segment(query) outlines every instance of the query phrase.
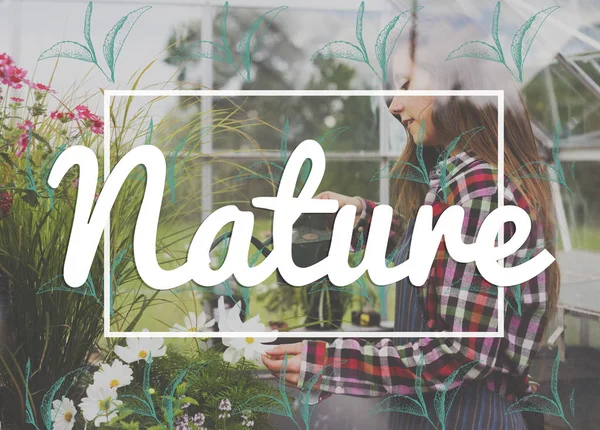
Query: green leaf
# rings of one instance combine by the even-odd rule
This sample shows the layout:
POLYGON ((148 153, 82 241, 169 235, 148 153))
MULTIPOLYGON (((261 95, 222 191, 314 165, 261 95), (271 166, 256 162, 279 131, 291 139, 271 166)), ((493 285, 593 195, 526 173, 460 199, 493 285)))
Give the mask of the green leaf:
POLYGON ((485 42, 479 41, 471 41, 462 45, 456 49, 450 52, 446 59, 448 61, 453 59, 467 57, 484 59, 495 62, 503 62, 501 54, 498 52, 496 48, 485 42))
POLYGON ((29 398, 30 397, 29 384, 29 379, 30 375, 31 367, 30 359, 29 358, 26 364, 25 377, 25 422, 32 425, 37 429, 40 430, 38 426, 36 425, 32 408, 29 398))
MULTIPOLYGON (((387 77, 387 66, 396 44, 406 25, 412 17, 413 9, 409 9, 394 17, 383 29, 379 34, 376 41, 375 49, 376 57, 381 68, 382 72, 382 80, 385 81, 387 77)), ((416 8, 417 11, 423 8, 423 5, 416 8)))
POLYGON ((574 388, 571 393, 569 402, 571 413, 574 418, 575 415, 575 400, 574 396, 575 390, 574 388))
POLYGON ((89 368, 85 366, 74 370, 68 373, 53 384, 45 394, 42 400, 41 408, 42 419, 47 429, 52 430, 53 424, 56 418, 52 416, 52 411, 53 407, 52 403, 57 393, 68 378, 73 378, 68 387, 61 396, 64 396, 73 385, 79 375, 89 368))
POLYGON ((115 66, 122 48, 131 30, 141 15, 148 10, 151 9, 151 6, 145 6, 131 12, 119 20, 106 35, 103 46, 104 57, 111 72, 111 82, 114 82, 115 66))
POLYGON ((552 369, 551 382, 551 390, 558 409, 562 417, 563 413, 562 406, 558 390, 558 375, 560 363, 560 354, 561 353, 557 352, 553 365, 552 369))
POLYGON ((222 62, 229 63, 227 50, 220 45, 214 42, 210 41, 201 40, 188 45, 176 54, 176 57, 182 59, 200 59, 204 58, 222 62))
POLYGON ((427 413, 419 402, 410 396, 402 395, 393 395, 387 397, 383 400, 373 406, 369 412, 369 415, 384 412, 390 412, 405 413, 418 416, 426 417, 427 413), (398 401, 400 400, 404 401, 401 403, 398 401))
POLYGON ((55 57, 60 57, 81 60, 81 61, 95 63, 95 60, 92 54, 87 47, 77 42, 71 41, 63 41, 55 44, 41 53, 37 61, 55 57))
POLYGON ((153 130, 153 122, 152 118, 151 118, 147 131, 146 137, 145 140, 145 145, 150 145, 152 140, 153 130))
POLYGON ((556 416, 561 416, 558 408, 554 401, 544 396, 536 394, 534 394, 522 398, 510 405, 505 414, 525 412, 532 412, 546 414, 556 416))
POLYGON ((90 1, 88 4, 85 17, 84 24, 84 37, 86 40, 93 62, 96 63, 97 61, 96 57, 95 52, 91 38, 91 20, 93 9, 93 2, 90 1))
POLYGON ((502 47, 499 40, 499 27, 498 25, 499 21, 499 17, 501 9, 501 3, 502 2, 498 1, 495 8, 493 16, 492 25, 492 38, 494 39, 498 53, 502 62, 504 62, 504 57, 502 47))
POLYGON ((284 168, 275 163, 271 162, 260 161, 252 164, 243 172, 241 172, 234 178, 234 182, 241 181, 247 179, 257 178, 266 180, 270 182, 274 182, 278 183, 281 179, 284 168))
POLYGON ((198 406, 199 405, 198 401, 193 398, 189 397, 184 397, 180 399, 179 399, 181 403, 187 403, 198 406))
POLYGON ((280 155, 284 166, 288 159, 288 155, 287 153, 288 147, 289 125, 289 119, 287 118, 284 126, 280 143, 280 155))
POLYGON ((350 128, 346 126, 342 126, 329 131, 317 139, 317 141, 323 148, 325 152, 326 152, 340 134, 349 129, 350 128), (329 143, 326 142, 329 140, 329 143))
POLYGON ((436 413, 442 426, 442 430, 445 429, 445 424, 446 418, 454 400, 468 372, 479 363, 475 361, 463 365, 457 369, 449 376, 448 376, 444 382, 444 389, 436 392, 434 399, 434 405, 436 413), (457 378, 460 381, 457 387, 452 389, 451 386, 457 378))
POLYGON ((514 34, 511 45, 511 53, 519 72, 519 82, 522 82, 522 75, 524 62, 536 35, 544 22, 550 14, 559 8, 559 6, 553 6, 537 13, 527 20, 515 34, 514 34))
POLYGON ((222 48, 226 56, 225 61, 231 64, 234 64, 231 50, 229 42, 227 36, 227 19, 228 15, 229 5, 228 0, 224 5, 222 9, 220 23, 220 36, 222 43, 222 48))
POLYGON ((260 412, 270 414, 274 414, 289 417, 288 411, 283 401, 272 396, 264 394, 258 394, 253 396, 241 404, 236 410, 242 411, 245 410, 249 410, 253 412, 260 412), (265 406, 266 400, 269 400, 269 403, 273 403, 278 406, 265 406))
POLYGON ((312 56, 310 60, 312 60, 320 55, 324 58, 338 58, 361 62, 366 62, 366 61, 360 49, 357 45, 344 41, 334 41, 329 43, 322 48, 316 51, 312 56))
POLYGON ((265 13, 255 20, 250 29, 242 34, 238 47, 238 51, 242 56, 242 60, 246 73, 246 80, 250 82, 251 60, 252 54, 256 51, 262 40, 263 36, 258 37, 253 50, 251 47, 252 40, 255 34, 258 30, 262 22, 266 21, 265 33, 271 25, 272 21, 284 10, 287 9, 287 6, 283 6, 271 10, 265 13))
POLYGON ((365 63, 369 63, 368 54, 364 43, 363 36, 363 20, 365 4, 363 0, 360 5, 357 14, 356 27, 355 34, 356 32, 356 37, 362 49, 362 55, 365 63))

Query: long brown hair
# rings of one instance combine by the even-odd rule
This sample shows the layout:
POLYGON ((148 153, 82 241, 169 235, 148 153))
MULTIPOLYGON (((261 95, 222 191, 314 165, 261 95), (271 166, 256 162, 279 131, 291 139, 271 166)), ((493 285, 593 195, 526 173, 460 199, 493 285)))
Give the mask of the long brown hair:
MULTIPOLYGON (((512 182, 525 198, 532 210, 529 214, 532 219, 542 223, 546 249, 555 256, 555 218, 553 213, 552 196, 549 182, 537 178, 544 174, 542 165, 531 162, 541 161, 528 114, 522 99, 518 95, 516 103, 514 96, 505 109, 504 126, 504 169, 506 178, 512 182), (519 177, 510 174, 519 171, 519 177)), ((463 148, 476 158, 497 167, 498 154, 497 150, 498 112, 496 103, 476 101, 468 97, 456 97, 436 98, 433 105, 431 118, 437 135, 456 137, 465 131, 482 126, 483 130, 471 136, 466 147, 462 146, 462 141, 450 155, 455 155, 463 148)), ((426 185, 403 179, 397 179, 393 185, 393 195, 395 199, 395 209, 400 214, 404 227, 408 220, 415 217, 419 208, 423 203, 428 189, 426 185)), ((560 285, 560 274, 557 261, 546 269, 547 309, 550 316, 556 308, 560 285)), ((408 141, 399 160, 417 165, 417 147, 411 135, 407 133, 408 141)), ((436 147, 426 146, 423 151, 424 161, 429 170, 436 164, 437 157, 443 146, 436 147)), ((396 163, 393 176, 405 178, 411 168, 404 163, 396 163)), ((465 88, 465 82, 476 83, 463 75, 460 81, 452 82, 450 88, 455 90, 476 88, 465 88)), ((477 66, 472 64, 476 70, 470 69, 467 75, 478 74, 477 66)))

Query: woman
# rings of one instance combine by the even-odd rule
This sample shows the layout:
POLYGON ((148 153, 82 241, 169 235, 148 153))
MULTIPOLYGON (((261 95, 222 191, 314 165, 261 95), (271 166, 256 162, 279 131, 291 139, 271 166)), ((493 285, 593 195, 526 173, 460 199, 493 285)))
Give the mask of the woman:
MULTIPOLYGON (((284 354, 288 355, 286 379, 289 385, 301 388, 319 371, 324 370, 316 387, 322 391, 319 401, 332 394, 363 396, 384 396, 402 394, 417 400, 415 380, 419 379, 428 411, 390 414, 390 428, 432 428, 441 421, 434 408, 434 393, 460 387, 444 419, 445 428, 528 429, 523 414, 506 414, 509 406, 518 398, 531 392, 527 373, 532 359, 541 346, 542 336, 549 317, 556 306, 559 289, 559 271, 556 263, 526 283, 505 289, 505 303, 498 303, 498 288, 486 282, 473 263, 458 263, 450 257, 442 239, 427 282, 421 287, 413 287, 407 279, 398 284, 395 331, 498 332, 499 325, 498 307, 504 312, 504 337, 396 339, 394 345, 389 338, 373 346, 359 339, 339 339, 331 343, 308 340, 295 344, 278 346, 263 357, 264 364, 276 375, 282 367, 284 354), (457 376, 451 384, 444 385, 455 371, 457 376)), ((401 249, 394 260, 398 264, 406 259, 413 221, 421 205, 433 205, 434 223, 449 205, 464 207, 463 242, 472 244, 484 219, 498 204, 497 106, 495 98, 410 96, 397 95, 388 109, 405 126, 408 142, 393 172, 396 181, 394 191, 399 241, 390 240, 390 249, 401 249), (419 149, 429 174, 425 181, 419 180, 410 164, 417 166, 419 149), (454 149, 448 144, 462 134, 454 149)), ((498 82, 498 71, 482 70, 482 60, 466 59, 460 62, 405 61, 399 61, 396 55, 394 74, 396 88, 403 90, 436 89, 506 89, 503 204, 520 206, 532 219, 532 231, 519 251, 505 259, 505 267, 520 265, 546 248, 554 255, 555 232, 549 183, 538 179, 543 173, 538 154, 527 112, 514 86, 498 82)), ((368 233, 369 218, 376 203, 325 191, 317 198, 336 199, 340 206, 355 205, 359 216, 357 227, 368 233)), ((506 223, 503 240, 508 241, 513 233, 514 224, 506 223)), ((397 399, 396 406, 416 409, 413 402, 397 399)))

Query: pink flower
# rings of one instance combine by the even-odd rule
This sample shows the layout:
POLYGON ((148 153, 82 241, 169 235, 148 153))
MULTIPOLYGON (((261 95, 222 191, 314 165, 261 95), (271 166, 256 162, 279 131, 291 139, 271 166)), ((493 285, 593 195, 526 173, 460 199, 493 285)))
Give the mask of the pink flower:
POLYGON ((17 103, 21 103, 25 101, 24 100, 23 98, 15 97, 11 97, 10 99, 15 102, 17 103))
POLYGON ((96 134, 103 134, 104 123, 100 117, 90 112, 88 107, 82 105, 78 105, 75 109, 78 114, 78 118, 87 121, 86 126, 89 126, 91 131, 96 134))
MULTIPOLYGON (((9 214, 13 204, 13 199, 9 192, 6 191, 1 194, 0 195, 0 214, 3 216, 1 217, 5 217, 9 214)), ((0 56, 0 60, 1 62, 1 58, 0 56)))
POLYGON ((64 123, 68 122, 74 119, 74 114, 70 112, 64 112, 55 111, 51 112, 50 117, 53 119, 59 120, 64 123))
POLYGON ((21 82, 24 82, 27 71, 21 68, 19 68, 11 64, 4 64, 0 69, 0 82, 9 86, 15 89, 23 88, 21 82))
POLYGON ((103 134, 104 123, 102 120, 98 119, 99 120, 94 121, 91 126, 90 128, 92 132, 96 134, 101 135, 103 134))
POLYGON ((24 131, 19 137, 17 143, 18 148, 16 155, 17 157, 21 157, 22 155, 27 149, 30 142, 29 131, 33 131, 33 125, 30 120, 26 120, 23 124, 17 124, 17 128, 24 131))
POLYGON ((56 91, 51 89, 49 86, 41 83, 34 83, 30 81, 26 81, 30 88, 34 89, 34 90, 51 92, 52 93, 56 93, 56 91))

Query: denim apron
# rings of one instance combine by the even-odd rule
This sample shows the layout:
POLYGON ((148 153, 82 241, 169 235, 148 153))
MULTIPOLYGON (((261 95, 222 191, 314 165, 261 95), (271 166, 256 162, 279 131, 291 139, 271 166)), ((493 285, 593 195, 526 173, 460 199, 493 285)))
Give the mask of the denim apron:
MULTIPOLYGON (((446 417, 445 426, 447 430, 461 429, 510 430, 528 430, 521 413, 505 414, 511 403, 498 394, 490 390, 481 382, 470 381, 462 384, 446 417)), ((418 291, 406 278, 396 284, 396 297, 394 327, 394 331, 428 331, 419 302, 418 291)), ((388 430, 408 429, 413 430, 434 429, 426 418, 405 413, 395 412, 389 412, 388 430)), ((410 242, 395 256, 394 263, 398 265, 407 260, 415 220, 411 220, 398 246, 410 242)), ((443 428, 440 424, 433 405, 434 393, 424 393, 424 399, 427 406, 430 419, 438 428, 443 428)), ((418 338, 393 338, 394 344, 400 345, 418 340, 418 338)))

